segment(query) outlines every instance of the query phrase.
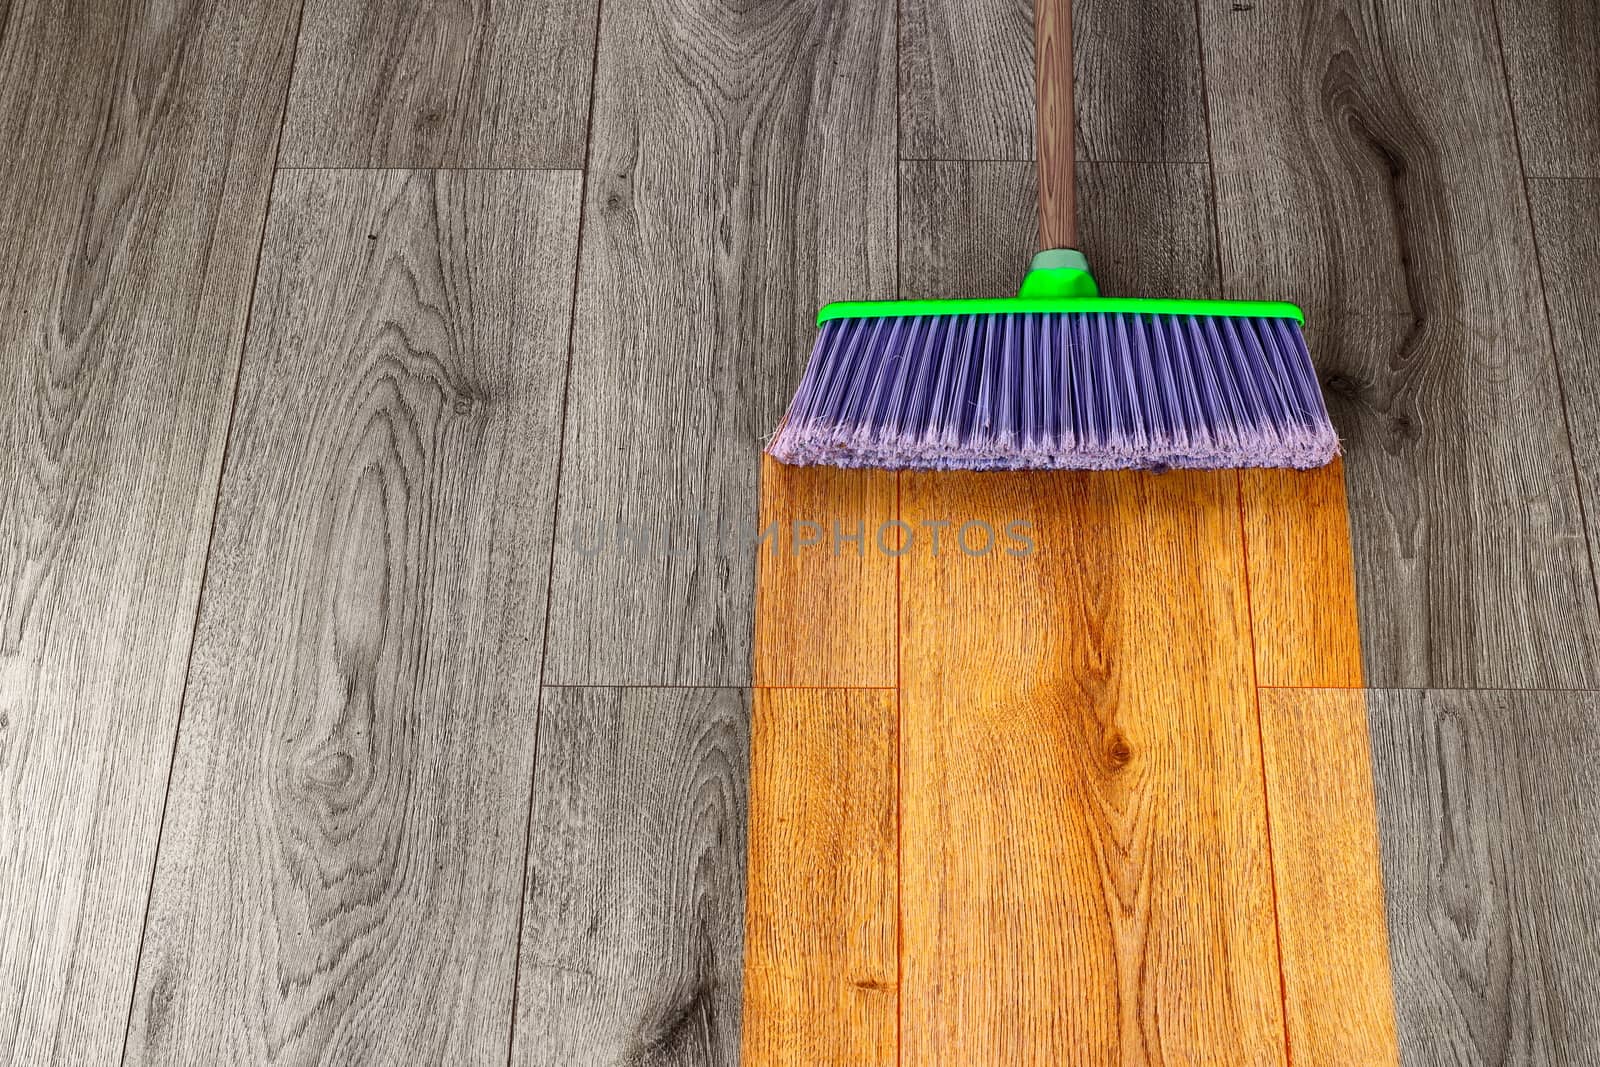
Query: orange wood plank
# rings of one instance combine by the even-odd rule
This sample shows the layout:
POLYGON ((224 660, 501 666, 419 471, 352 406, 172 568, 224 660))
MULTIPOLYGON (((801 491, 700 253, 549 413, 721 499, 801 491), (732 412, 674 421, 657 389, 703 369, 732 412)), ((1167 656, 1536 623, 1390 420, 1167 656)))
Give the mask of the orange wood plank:
POLYGON ((848 1064, 854 1067, 879 1067, 896 1061, 897 957, 896 701, 892 691, 757 689, 754 698, 742 1062, 746 1064, 848 1064))
POLYGON ((1296 1065, 1396 1064, 1398 1057, 1364 694, 1350 690, 1261 690, 1262 729, 1279 917, 1289 1049, 1296 1065))
POLYGON ((1249 470, 1240 472, 1258 682, 1266 686, 1359 687, 1363 684, 1361 649, 1357 623, 1354 577, 1342 461, 1315 471, 1249 470))
POLYGON ((757 552, 757 601, 755 631, 754 674, 756 686, 853 687, 893 687, 896 683, 896 558, 880 548, 879 535, 895 516, 896 480, 892 472, 784 466, 763 455, 759 528, 767 533, 757 552))
POLYGON ((1123 473, 901 475, 901 518, 922 533, 924 522, 951 521, 937 557, 924 537, 901 562, 902 1063, 1267 1064, 1284 1059, 1282 1007, 1244 584, 1237 476, 1230 472, 1123 473), (1000 550, 972 557, 950 546, 955 527, 972 520, 1031 523, 1034 552, 1019 559, 1000 550))

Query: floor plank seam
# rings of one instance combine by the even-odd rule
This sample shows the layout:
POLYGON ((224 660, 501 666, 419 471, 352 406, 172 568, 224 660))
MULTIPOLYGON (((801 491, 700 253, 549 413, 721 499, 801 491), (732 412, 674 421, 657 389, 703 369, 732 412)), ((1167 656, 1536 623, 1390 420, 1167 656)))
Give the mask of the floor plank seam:
POLYGON ((826 691, 847 690, 888 691, 893 687, 844 685, 828 686, 798 686, 778 684, 751 685, 745 684, 718 684, 700 685, 676 683, 668 684, 658 684, 587 682, 583 683, 546 683, 541 685, 541 690, 577 690, 710 691, 723 691, 742 692, 762 690, 817 690, 826 691))
POLYGON ((331 171, 352 173, 383 172, 411 173, 416 172, 449 173, 453 172, 583 174, 587 167, 530 166, 526 167, 508 166, 435 166, 429 165, 407 166, 376 166, 304 165, 278 166, 274 165, 274 172, 316 172, 331 171))
MULTIPOLYGON (((895 556, 895 614, 894 637, 895 691, 895 844, 896 872, 895 895, 895 960, 896 964, 895 1007, 895 1067, 902 1065, 904 1002, 903 821, 903 694, 901 690, 901 656, 902 582, 903 557, 895 556)), ((895 471, 895 520, 901 521, 901 487, 903 472, 895 471)), ((897 251, 896 262, 898 275, 900 233, 898 217, 896 235, 897 251)), ((896 117, 897 137, 900 125, 898 111, 896 117)), ((897 181, 897 204, 900 185, 897 181)))
POLYGON ((1495 686, 1470 687, 1466 686, 1388 686, 1380 685, 1358 686, 1325 686, 1321 685, 1301 686, 1265 685, 1256 687, 1261 691, 1322 691, 1333 692, 1348 691, 1368 693, 1428 693, 1449 694, 1453 693, 1562 694, 1585 696, 1600 696, 1600 688, 1570 688, 1495 686))
POLYGON ((518 912, 514 938, 510 946, 513 956, 513 975, 507 1037, 506 1065, 510 1067, 514 1061, 522 960, 522 940, 526 915, 526 905, 533 819, 536 791, 535 787, 539 753, 539 738, 544 702, 542 685, 536 694, 536 709, 534 719, 534 738, 531 765, 528 777, 528 798, 524 828, 524 849, 518 899, 518 912))
MULTIPOLYGON (((798 693, 899 693, 899 686, 887 685, 751 685, 752 691, 762 691, 762 689, 784 689, 798 693)), ((690 689, 718 688, 737 689, 742 686, 616 686, 616 688, 655 689, 685 688, 690 689)), ((614 688, 612 686, 551 686, 558 689, 614 688)))
POLYGON ((238 339, 232 392, 222 435, 223 447, 218 462, 205 553, 202 559, 176 719, 174 723, 166 777, 146 891, 146 904, 133 964, 123 1041, 117 1063, 126 1063, 138 992, 139 976, 154 896, 156 879, 183 722, 183 713, 188 697, 196 643, 217 525, 217 520, 243 372, 243 364, 254 314, 267 232, 288 111, 288 100, 293 83, 304 11, 303 3, 296 11, 295 27, 290 39, 291 57, 280 106, 279 126, 273 147, 273 162, 268 171, 266 193, 262 208, 245 317, 238 339))
POLYGON ((1258 691, 1286 690, 1291 691, 1365 691, 1369 687, 1361 686, 1309 685, 1293 685, 1267 684, 1255 686, 1258 691))
MULTIPOLYGON (((1252 694, 1257 730, 1258 757, 1268 878, 1273 906, 1273 924, 1278 970, 1283 1050, 1286 1067, 1293 1064, 1289 1033, 1289 1009, 1283 951, 1281 913, 1278 900, 1277 873, 1273 857, 1272 818, 1266 767, 1265 740, 1261 711, 1260 684, 1249 568, 1248 527, 1245 514, 1243 474, 1236 470, 1235 474, 1243 580, 1249 641, 1252 694)), ((1217 192, 1214 133, 1212 129, 1203 20, 1199 0, 1194 0, 1193 7, 1201 97, 1201 108, 1206 135, 1209 205, 1212 223, 1214 280, 1217 298, 1225 298, 1226 292, 1222 263, 1221 212, 1217 192)))
MULTIPOLYGON (((1210 161, 1205 159, 1077 159, 1076 164, 1080 167, 1107 166, 1142 166, 1181 167, 1208 166, 1210 161)), ((898 156, 898 162, 905 163, 969 164, 1002 165, 1010 164, 1033 165, 1037 162, 1035 158, 1030 158, 912 157, 898 156)))
POLYGON ((1400 693, 1412 692, 1427 693, 1532 693, 1590 695, 1600 696, 1600 688, 1573 688, 1506 686, 1381 686, 1288 685, 1271 684, 1255 686, 1260 691, 1317 691, 1336 692, 1345 691, 1373 693, 1377 692, 1400 693))
POLYGON ((1496 50, 1499 58, 1502 88, 1509 117, 1523 193, 1523 203, 1539 286, 1542 312, 1555 382, 1560 404, 1569 460, 1572 468, 1575 496, 1589 564, 1591 584, 1597 605, 1600 605, 1600 573, 1596 569, 1595 549, 1588 519, 1584 488, 1585 480, 1579 466, 1572 427, 1568 394, 1563 375, 1561 354, 1556 337, 1537 225, 1534 216, 1531 191, 1516 108, 1510 85, 1509 65, 1506 58, 1498 5, 1490 2, 1490 18, 1495 34, 1496 50))
MULTIPOLYGON (((539 760, 539 741, 543 715, 545 686, 557 538, 559 534, 560 486, 565 457, 566 424, 572 372, 573 347, 582 272, 584 228, 596 92, 603 0, 596 0, 595 29, 592 41, 588 109, 584 133, 584 167, 578 171, 579 187, 565 366, 563 374, 561 409, 557 425, 555 472, 551 492, 551 532, 545 577, 546 591, 540 653, 539 682, 533 727, 534 741, 528 777, 528 796, 524 829, 524 845, 515 936, 511 946, 514 964, 506 1050, 506 1067, 514 1065, 521 981, 522 943, 525 922, 534 811, 539 760)), ((483 168, 498 170, 514 170, 519 168, 483 168)))
POLYGON ((1207 159, 1203 161, 1207 169, 1209 190, 1209 204, 1212 224, 1214 281, 1216 288, 1215 295, 1219 298, 1226 298, 1222 267, 1222 241, 1220 229, 1220 207, 1218 202, 1214 142, 1212 127, 1202 19, 1199 0, 1194 0, 1194 25, 1198 55, 1198 69, 1200 82, 1201 108, 1206 137, 1207 159))
POLYGON ((1273 851, 1271 806, 1267 778, 1265 737, 1262 722, 1259 677, 1249 565, 1249 558, 1242 472, 1234 471, 1241 562, 1252 689, 1251 695, 1257 727, 1258 761, 1262 801, 1263 829, 1267 871, 1273 906, 1273 923, 1278 969, 1283 1048, 1286 1067, 1292 1067, 1293 1061, 1289 1039, 1289 1009, 1283 953, 1281 915, 1278 898, 1277 873, 1273 851))

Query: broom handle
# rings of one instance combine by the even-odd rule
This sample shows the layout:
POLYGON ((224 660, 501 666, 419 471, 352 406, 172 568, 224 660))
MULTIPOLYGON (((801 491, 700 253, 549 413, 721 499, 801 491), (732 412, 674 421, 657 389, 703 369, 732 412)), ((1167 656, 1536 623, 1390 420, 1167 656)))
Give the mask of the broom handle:
POLYGON ((1040 249, 1076 248, 1078 235, 1075 202, 1075 115, 1073 101, 1073 54, 1071 24, 1071 0, 1035 0, 1036 111, 1040 249))

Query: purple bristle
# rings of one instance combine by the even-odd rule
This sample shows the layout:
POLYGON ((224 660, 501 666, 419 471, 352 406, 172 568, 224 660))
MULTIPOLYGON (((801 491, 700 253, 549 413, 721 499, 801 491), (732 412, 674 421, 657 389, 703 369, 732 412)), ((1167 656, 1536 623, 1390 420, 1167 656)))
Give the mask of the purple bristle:
POLYGON ((824 324, 797 394, 767 451, 785 464, 904 469, 1314 468, 1330 462, 1340 451, 1298 323, 1291 319, 1177 316, 1128 313, 1014 313, 1006 314, 835 319, 824 324))

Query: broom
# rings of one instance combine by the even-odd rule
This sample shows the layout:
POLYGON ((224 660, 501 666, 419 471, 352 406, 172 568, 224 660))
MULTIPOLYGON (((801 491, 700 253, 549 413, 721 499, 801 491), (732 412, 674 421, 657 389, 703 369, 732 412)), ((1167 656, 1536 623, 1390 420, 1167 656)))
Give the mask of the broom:
POLYGON ((1340 450, 1301 331, 1304 314, 1291 303, 1101 297, 1084 255, 1076 250, 1070 0, 1035 0, 1040 244, 1016 298, 843 302, 826 305, 818 314, 820 333, 799 389, 766 452, 785 464, 901 469, 1066 469, 1280 467, 1307 469, 1328 464, 1340 450))

